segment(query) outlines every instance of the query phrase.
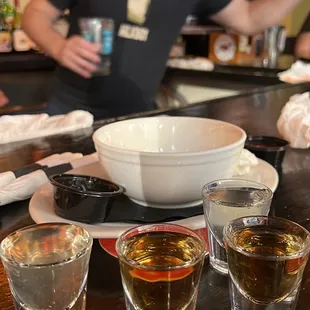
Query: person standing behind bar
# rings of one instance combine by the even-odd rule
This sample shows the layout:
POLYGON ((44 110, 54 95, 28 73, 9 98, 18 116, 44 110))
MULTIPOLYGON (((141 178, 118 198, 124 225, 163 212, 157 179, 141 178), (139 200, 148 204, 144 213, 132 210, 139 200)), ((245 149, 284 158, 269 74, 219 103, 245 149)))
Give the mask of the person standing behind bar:
POLYGON ((60 65, 57 71, 53 92, 48 105, 48 114, 55 114, 66 113, 75 109, 83 109, 88 110, 94 114, 96 118, 113 117, 148 110, 155 108, 155 97, 166 68, 166 64, 170 49, 174 43, 187 16, 193 12, 197 5, 214 21, 240 33, 252 35, 282 21, 283 17, 291 11, 300 0, 202 0, 116 0, 112 1, 96 0, 32 0, 25 10, 23 17, 23 27, 30 37, 34 41, 48 54, 56 60, 60 65), (115 23, 115 40, 112 58, 112 67, 110 76, 91 77, 96 68, 96 64, 100 62, 99 52, 100 46, 86 41, 80 36, 79 21, 80 17, 97 17, 112 18, 115 23), (68 37, 66 40, 53 29, 53 24, 65 9, 70 9, 70 27, 68 37))
POLYGON ((295 50, 295 53, 297 57, 302 59, 309 60, 310 60, 310 11, 303 25, 299 35, 297 39, 295 50))

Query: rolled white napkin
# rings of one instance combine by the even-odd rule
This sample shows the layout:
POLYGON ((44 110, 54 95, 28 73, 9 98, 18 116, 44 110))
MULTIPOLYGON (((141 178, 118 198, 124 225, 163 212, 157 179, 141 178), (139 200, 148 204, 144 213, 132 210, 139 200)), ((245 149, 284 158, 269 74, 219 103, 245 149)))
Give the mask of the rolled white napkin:
POLYGON ((16 179, 15 174, 11 171, 6 171, 8 172, 4 172, 0 174, 0 188, 2 188, 10 183, 16 179))
POLYGON ((302 94, 292 96, 290 99, 282 109, 280 116, 277 123, 277 127, 281 136, 289 142, 291 147, 305 149, 310 147, 310 91, 302 94))
POLYGON ((66 153, 58 154, 54 154, 36 162, 37 163, 43 166, 53 167, 54 166, 62 164, 71 162, 77 159, 79 159, 83 157, 83 155, 82 153, 78 153, 64 152, 66 153))
POLYGON ((2 206, 13 202, 18 201, 24 200, 30 198, 35 191, 43 185, 48 182, 48 178, 43 170, 39 170, 23 176, 17 179, 6 186, 0 190, 0 206, 2 206))
POLYGON ((253 153, 246 149, 243 149, 240 156, 234 171, 234 176, 241 176, 246 175, 251 171, 252 167, 256 166, 260 163, 259 162, 257 158, 253 153))
POLYGON ((82 158, 76 159, 70 163, 73 169, 77 169, 77 168, 91 164, 98 161, 98 156, 96 152, 89 155, 83 156, 82 158))
POLYGON ((46 114, 28 115, 17 115, 13 116, 9 115, 0 116, 0 144, 25 140, 68 132, 91 127, 94 119, 93 115, 86 111, 77 110, 64 115, 50 116, 46 114))
MULTIPOLYGON (((67 153, 58 154, 54 154, 36 162, 35 164, 41 165, 43 170, 43 166, 51 167, 72 162, 77 159, 79 159, 83 157, 83 153, 75 153, 65 152, 67 153)), ((0 189, 9 184, 16 179, 16 174, 12 171, 5 171, 7 172, 0 173, 0 189)), ((36 170, 40 169, 36 166, 36 170)))
POLYGON ((172 58, 168 60, 167 65, 168 66, 174 68, 187 69, 194 70, 207 71, 211 71, 215 68, 213 62, 206 58, 200 57, 195 57, 193 58, 172 58))
POLYGON ((280 80, 284 82, 293 84, 305 82, 310 82, 310 63, 306 63, 302 61, 296 61, 291 67, 291 68, 278 74, 280 80))
MULTIPOLYGON (((13 181, 8 184, 4 186, 0 187, 0 206, 2 206, 10 203, 27 199, 31 197, 40 187, 48 182, 48 178, 46 174, 43 170, 37 170, 13 180, 13 181)), ((72 168, 76 169, 82 166, 90 164, 99 160, 96 153, 85 156, 73 159, 70 163, 72 168)), ((53 160, 60 154, 54 154, 57 156, 50 156, 53 160)), ((57 165, 54 164, 57 162, 53 162, 53 167, 57 165)), ((47 158, 43 162, 47 163, 47 158)), ((65 162, 60 162, 57 164, 62 164, 65 162)), ((64 153, 68 156, 69 153, 64 153)), ((49 164, 52 162, 48 162, 49 164)))

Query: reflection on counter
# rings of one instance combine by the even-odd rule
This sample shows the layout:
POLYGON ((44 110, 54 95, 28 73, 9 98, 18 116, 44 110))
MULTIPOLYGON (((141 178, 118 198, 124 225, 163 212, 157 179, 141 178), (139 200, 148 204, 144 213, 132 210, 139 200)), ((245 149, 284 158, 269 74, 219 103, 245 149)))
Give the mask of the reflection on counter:
POLYGON ((177 83, 176 81, 176 89, 179 93, 183 95, 186 100, 187 100, 188 104, 192 104, 205 101, 211 100, 228 97, 237 95, 241 92, 240 91, 231 89, 227 89, 223 88, 223 89, 216 87, 201 86, 197 85, 191 85, 185 82, 186 83, 177 83))

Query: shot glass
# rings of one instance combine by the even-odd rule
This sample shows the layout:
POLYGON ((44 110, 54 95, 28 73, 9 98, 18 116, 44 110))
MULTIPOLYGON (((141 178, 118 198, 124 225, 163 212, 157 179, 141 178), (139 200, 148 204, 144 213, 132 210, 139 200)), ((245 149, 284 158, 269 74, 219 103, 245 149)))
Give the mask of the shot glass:
POLYGON ((88 41, 94 43, 98 43, 101 45, 101 49, 99 53, 102 61, 98 64, 96 72, 93 74, 96 76, 105 76, 110 74, 111 70, 111 56, 113 52, 114 34, 114 20, 107 18, 79 18, 79 24, 82 37, 88 41))
POLYGON ((1 259, 6 271, 16 310, 22 310, 37 309, 66 310, 70 309, 79 310, 85 309, 86 288, 89 262, 93 240, 87 231, 80 227, 74 225, 66 224, 51 223, 31 226, 17 231, 13 233, 3 240, 0 246, 0 253, 1 259))
POLYGON ((223 274, 227 274, 228 272, 226 251, 225 250, 223 242, 223 230, 224 226, 234 219, 244 216, 255 215, 268 215, 273 195, 273 193, 269 188, 262 184, 245 180, 228 179, 224 180, 219 180, 206 184, 203 189, 203 201, 205 218, 208 231, 210 264, 215 270, 223 274))
POLYGON ((150 310, 161 309, 180 309, 195 310, 199 284, 206 251, 205 242, 195 232, 182 226, 166 224, 156 224, 137 227, 126 232, 117 240, 116 247, 119 259, 122 282, 124 290, 126 303, 126 309, 131 310, 146 309, 150 310))
POLYGON ((303 272, 308 259, 310 248, 310 235, 308 231, 296 223, 280 218, 261 216, 255 216, 253 217, 245 217, 237 219, 229 223, 224 229, 224 238, 227 251, 230 282, 230 289, 231 309, 264 310, 292 310, 296 308, 303 272))

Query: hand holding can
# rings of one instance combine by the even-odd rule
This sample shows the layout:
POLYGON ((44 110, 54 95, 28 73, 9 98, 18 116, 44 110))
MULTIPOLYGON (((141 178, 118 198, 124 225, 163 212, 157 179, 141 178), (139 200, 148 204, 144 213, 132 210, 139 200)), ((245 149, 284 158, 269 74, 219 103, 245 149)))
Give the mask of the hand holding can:
POLYGON ((110 74, 111 70, 111 56, 113 51, 114 35, 114 22, 112 19, 104 18, 81 18, 79 21, 81 32, 82 37, 86 40, 92 43, 100 44, 101 47, 99 53, 101 60, 101 62, 97 64, 97 69, 94 73, 94 75, 104 76, 110 74))

